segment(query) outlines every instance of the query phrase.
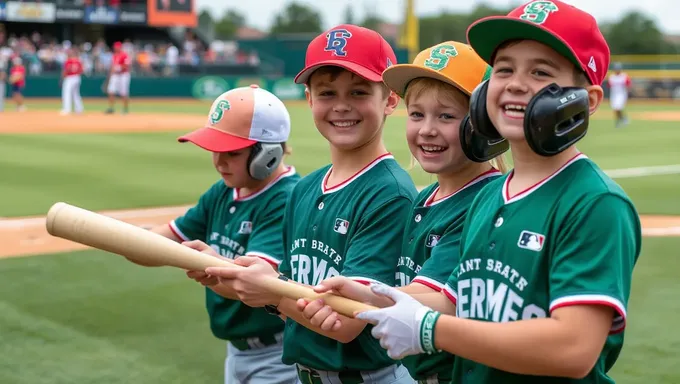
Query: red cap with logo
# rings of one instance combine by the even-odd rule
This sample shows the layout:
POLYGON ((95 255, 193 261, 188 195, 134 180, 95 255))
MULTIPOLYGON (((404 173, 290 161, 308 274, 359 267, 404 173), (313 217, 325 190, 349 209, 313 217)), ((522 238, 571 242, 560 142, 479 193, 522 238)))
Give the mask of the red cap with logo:
POLYGON ((295 78, 295 82, 299 84, 306 84, 311 74, 317 69, 323 66, 338 66, 356 74, 367 80, 374 82, 381 82, 383 71, 397 62, 395 53, 387 41, 376 31, 350 24, 342 24, 328 30, 313 39, 308 46, 305 59, 305 67, 295 78))
POLYGON ((481 58, 490 64, 497 48, 507 40, 534 40, 547 45, 568 59, 585 73, 593 85, 601 85, 606 77, 610 60, 610 49, 593 16, 578 8, 558 0, 534 0, 517 7, 506 16, 494 16, 483 18, 470 25, 467 32, 468 42, 481 58))

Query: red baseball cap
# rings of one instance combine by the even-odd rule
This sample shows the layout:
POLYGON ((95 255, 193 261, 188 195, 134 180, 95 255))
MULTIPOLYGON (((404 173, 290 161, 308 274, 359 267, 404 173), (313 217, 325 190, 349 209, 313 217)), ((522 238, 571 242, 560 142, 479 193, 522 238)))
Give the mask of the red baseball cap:
POLYGON ((578 8, 558 0, 533 0, 518 7, 505 16, 493 16, 480 19, 471 24, 467 31, 467 38, 469 43, 482 59, 490 64, 497 48, 506 41, 519 39, 537 41, 550 47, 568 59, 585 73, 593 85, 601 85, 606 77, 610 60, 610 49, 593 16, 578 8))
POLYGON ((397 62, 395 53, 387 41, 376 31, 350 24, 341 24, 324 32, 312 40, 308 46, 305 59, 305 67, 295 78, 295 82, 299 84, 306 84, 311 74, 317 69, 323 66, 339 66, 358 75, 367 80, 374 82, 381 82, 383 71, 397 62))
POLYGON ((122 47, 122 43, 120 41, 116 41, 115 43, 114 41, 113 48, 120 48, 122 47))

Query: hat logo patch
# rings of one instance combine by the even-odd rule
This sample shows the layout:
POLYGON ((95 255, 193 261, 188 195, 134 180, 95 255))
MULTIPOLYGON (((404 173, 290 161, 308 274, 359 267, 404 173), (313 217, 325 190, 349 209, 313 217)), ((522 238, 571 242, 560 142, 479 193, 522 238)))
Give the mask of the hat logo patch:
POLYGON ((211 123, 214 124, 218 123, 223 117, 224 113, 225 110, 229 110, 230 108, 230 104, 228 100, 219 100, 215 105, 211 114, 209 118, 211 123))
POLYGON ((588 66, 593 72, 597 72, 597 67, 593 56, 591 56, 588 63, 588 66))
POLYGON ((549 1, 535 1, 526 5, 524 9, 524 13, 518 18, 529 21, 538 24, 543 24, 549 17, 550 13, 555 12, 559 10, 557 6, 553 2, 549 1))
POLYGON ((445 44, 441 44, 432 48, 430 52, 430 56, 424 61, 424 66, 431 69, 438 71, 442 70, 448 65, 450 58, 456 57, 458 55, 458 51, 456 49, 453 45, 445 44))
POLYGON ((336 29, 327 33, 326 37, 327 41, 327 44, 323 51, 331 52, 335 56, 344 57, 348 54, 345 50, 348 40, 352 35, 348 30, 344 29, 336 29))

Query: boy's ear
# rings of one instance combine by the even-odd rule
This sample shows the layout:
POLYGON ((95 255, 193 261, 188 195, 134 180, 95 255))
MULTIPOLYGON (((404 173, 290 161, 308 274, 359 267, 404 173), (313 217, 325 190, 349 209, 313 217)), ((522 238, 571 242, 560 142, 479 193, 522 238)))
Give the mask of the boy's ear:
POLYGON ((398 106, 400 99, 400 98, 395 92, 391 91, 387 98, 387 104, 385 108, 385 115, 391 115, 395 110, 398 106))
POLYGON ((308 87, 306 85, 305 88, 305 96, 307 101, 310 108, 312 107, 312 101, 311 94, 308 87))
POLYGON ((590 115, 594 114, 599 107, 604 97, 604 93, 602 87, 598 85, 592 85, 585 88, 588 92, 589 100, 589 111, 590 115))

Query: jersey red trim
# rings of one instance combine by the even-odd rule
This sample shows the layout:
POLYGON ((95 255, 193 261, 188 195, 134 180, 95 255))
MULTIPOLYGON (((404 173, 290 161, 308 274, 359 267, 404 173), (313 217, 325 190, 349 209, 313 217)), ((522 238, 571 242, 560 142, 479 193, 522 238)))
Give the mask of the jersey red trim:
POLYGON ((533 185, 526 189, 518 193, 513 196, 510 196, 509 189, 509 184, 514 174, 514 170, 510 171, 509 175, 508 175, 503 186, 502 193, 505 204, 508 204, 519 200, 527 196, 531 193, 539 188, 560 173, 570 165, 578 160, 587 158, 588 157, 584 154, 580 152, 570 159, 553 173, 542 180, 533 185))
POLYGON ((175 221, 173 219, 172 221, 168 223, 168 225, 172 233, 176 236, 183 241, 190 241, 190 239, 184 235, 181 231, 176 225, 175 221))
POLYGON ((457 305, 457 296, 454 290, 447 284, 445 284, 444 287, 441 292, 455 305, 457 305))
POLYGON ((333 166, 331 166, 325 175, 322 180, 321 188, 323 193, 329 193, 334 192, 341 189, 345 186, 349 184, 363 174, 369 170, 381 161, 387 159, 392 159, 394 158, 392 154, 388 152, 378 157, 369 163, 360 170, 353 175, 347 179, 331 187, 327 187, 327 182, 332 172, 333 166))
POLYGON ((435 197, 440 188, 438 185, 435 189, 425 202, 423 207, 428 207, 439 203, 455 195, 465 189, 487 178, 498 175, 499 176, 503 174, 496 169, 492 169, 482 173, 466 183, 455 191, 445 196, 435 200, 435 197))
POLYGON ((437 292, 441 292, 443 287, 437 285, 430 281, 425 280, 418 277, 417 277, 411 282, 413 283, 417 283, 425 286, 437 292))
POLYGON ((268 262, 274 266, 278 268, 278 267, 281 262, 282 261, 266 253, 257 251, 247 251, 245 255, 253 257, 258 257, 268 262))
POLYGON ((550 313, 559 308, 577 305, 598 305, 610 307, 618 314, 613 318, 610 330, 610 334, 614 334, 622 332, 625 329, 627 316, 625 308, 619 300, 606 295, 596 294, 587 294, 585 295, 578 295, 563 297, 552 301, 550 305, 550 313))
POLYGON ((377 281, 378 280, 368 278, 360 277, 346 277, 349 279, 367 286, 371 284, 372 283, 381 283, 377 281))

